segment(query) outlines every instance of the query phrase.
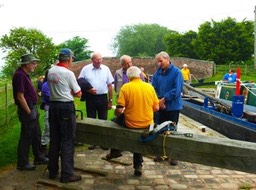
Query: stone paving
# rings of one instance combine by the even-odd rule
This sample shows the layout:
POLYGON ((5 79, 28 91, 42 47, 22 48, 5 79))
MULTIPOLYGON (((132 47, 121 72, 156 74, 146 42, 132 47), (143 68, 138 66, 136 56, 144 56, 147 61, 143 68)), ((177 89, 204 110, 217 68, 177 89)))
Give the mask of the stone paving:
MULTIPOLYGON (((238 189, 251 190, 256 190, 256 175, 238 171, 230 170, 185 162, 180 161, 177 166, 171 166, 167 160, 159 163, 154 162, 152 156, 144 156, 143 170, 143 174, 140 178, 133 175, 133 169, 132 165, 123 165, 102 160, 102 157, 106 155, 109 151, 105 151, 98 147, 94 150, 87 150, 86 146, 76 147, 75 162, 75 167, 82 169, 93 169, 100 172, 104 172, 108 175, 104 176, 94 173, 78 170, 75 172, 82 175, 82 181, 71 183, 73 186, 85 190, 181 190, 214 189, 234 190, 238 189)), ((39 166, 36 171, 29 172, 25 171, 21 172, 13 168, 0 174, 0 190, 22 190, 33 189, 42 190, 61 189, 59 188, 36 183, 38 179, 48 179, 46 170, 46 166, 39 166)), ((182 115, 178 130, 194 132, 214 136, 222 136, 209 129, 206 127, 206 132, 202 132, 203 126, 183 116, 182 115)), ((123 156, 117 159, 126 163, 132 163, 132 154, 129 152, 123 152, 123 156)), ((59 178, 51 182, 59 183, 59 178)), ((63 189, 67 188, 65 185, 63 189)))

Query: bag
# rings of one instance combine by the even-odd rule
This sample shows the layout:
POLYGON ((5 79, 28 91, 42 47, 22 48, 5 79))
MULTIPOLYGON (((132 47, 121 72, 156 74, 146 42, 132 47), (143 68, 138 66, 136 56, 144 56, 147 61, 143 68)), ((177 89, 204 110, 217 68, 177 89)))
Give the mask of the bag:
POLYGON ((45 102, 42 102, 40 106, 40 109, 43 110, 44 110, 45 104, 45 102))

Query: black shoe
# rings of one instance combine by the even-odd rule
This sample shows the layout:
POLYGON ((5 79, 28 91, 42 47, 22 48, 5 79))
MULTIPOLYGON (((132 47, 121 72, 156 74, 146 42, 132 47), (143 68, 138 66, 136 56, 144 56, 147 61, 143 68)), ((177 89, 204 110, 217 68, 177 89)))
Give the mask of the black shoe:
POLYGON ((17 166, 17 169, 20 170, 24 170, 31 171, 36 169, 36 166, 29 164, 28 164, 24 166, 17 166))
POLYGON ((73 175, 67 178, 61 178, 60 181, 62 183, 66 183, 79 181, 83 178, 79 175, 73 175))
POLYGON ((170 160, 170 165, 175 166, 178 164, 178 161, 173 159, 170 160))
POLYGON ((142 174, 142 168, 143 167, 139 166, 135 168, 134 173, 135 176, 141 176, 142 174))
POLYGON ((90 150, 93 150, 97 147, 95 145, 91 145, 87 148, 90 150))
POLYGON ((114 158, 117 158, 122 156, 121 152, 116 152, 114 153, 110 153, 106 155, 106 160, 110 160, 114 158))
POLYGON ((49 159, 45 157, 40 160, 34 160, 34 165, 41 165, 48 164, 49 160, 49 159))
POLYGON ((102 150, 109 150, 109 148, 108 147, 100 146, 102 150))

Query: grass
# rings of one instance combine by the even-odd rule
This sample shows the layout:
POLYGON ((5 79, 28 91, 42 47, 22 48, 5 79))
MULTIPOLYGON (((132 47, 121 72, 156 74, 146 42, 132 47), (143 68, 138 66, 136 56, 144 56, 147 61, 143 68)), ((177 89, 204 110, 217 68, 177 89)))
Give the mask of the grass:
MULTIPOLYGON (((17 159, 17 147, 19 138, 20 130, 20 123, 18 119, 19 118, 14 118, 9 124, 9 126, 0 128, 0 137, 1 135, 0 142, 0 148, 1 152, 0 157, 0 171, 13 165, 17 166, 16 165, 17 159)), ((75 103, 76 109, 82 111, 84 116, 86 118, 85 102, 81 102, 78 98, 75 98, 75 103)), ((42 130, 44 126, 44 111, 38 108, 40 113, 40 124, 42 130)), ((114 116, 114 112, 112 108, 108 113, 108 119, 111 120, 114 116)), ((115 102, 115 95, 113 95, 113 102, 115 102)), ((32 149, 30 152, 31 158, 32 156, 32 149)), ((40 101, 39 101, 38 106, 39 108, 40 102, 40 101)))

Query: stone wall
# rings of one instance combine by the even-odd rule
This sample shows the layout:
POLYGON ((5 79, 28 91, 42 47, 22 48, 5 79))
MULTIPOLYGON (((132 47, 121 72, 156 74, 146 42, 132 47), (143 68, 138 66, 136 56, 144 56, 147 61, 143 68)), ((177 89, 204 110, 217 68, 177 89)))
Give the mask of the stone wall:
MULTIPOLYGON (((215 69, 215 65, 214 62, 210 61, 197 60, 193 59, 177 57, 174 57, 170 59, 177 67, 182 68, 183 64, 187 64, 190 71, 197 79, 211 77, 214 73, 215 69)), ((149 74, 153 74, 156 70, 157 69, 157 65, 154 58, 137 58, 135 57, 132 59, 133 65, 140 67, 144 67, 145 73, 149 74)), ((121 67, 119 60, 119 58, 113 57, 104 57, 103 62, 103 63, 109 67, 113 75, 115 71, 121 67)), ((87 61, 83 61, 74 63, 72 69, 77 77, 83 67, 91 62, 91 60, 85 60, 87 61)))

